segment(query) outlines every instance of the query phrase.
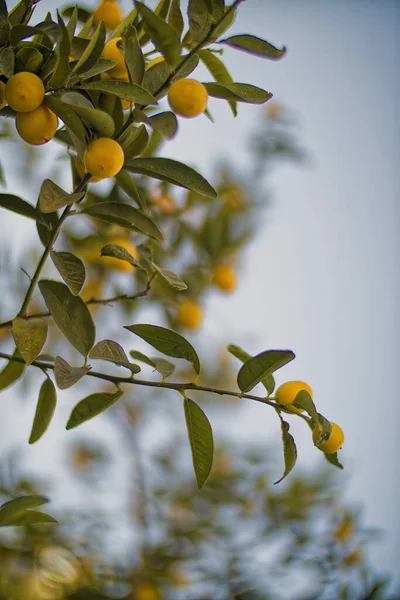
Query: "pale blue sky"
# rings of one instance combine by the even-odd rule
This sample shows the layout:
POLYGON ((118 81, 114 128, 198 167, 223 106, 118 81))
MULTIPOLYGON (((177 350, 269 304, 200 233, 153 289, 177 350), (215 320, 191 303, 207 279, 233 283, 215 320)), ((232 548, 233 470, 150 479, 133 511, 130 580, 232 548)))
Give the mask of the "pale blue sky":
MULTIPOLYGON (((212 297, 204 328, 210 344, 222 341, 242 342, 251 353, 272 347, 290 347, 296 352, 298 358, 282 371, 282 378, 306 379, 313 388, 319 410, 343 426, 347 438, 341 457, 347 468, 343 476, 346 497, 362 503, 365 525, 386 529, 385 536, 373 543, 371 553, 378 567, 395 572, 399 550, 399 477, 396 463, 399 413, 396 344, 399 331, 398 308, 400 301, 397 261, 399 254, 399 193, 400 126, 398 65, 400 54, 400 3, 395 0, 301 0, 249 0, 241 6, 241 15, 232 32, 252 33, 289 48, 286 58, 276 64, 230 50, 224 55, 236 80, 257 84, 274 93, 276 100, 291 108, 299 119, 302 142, 313 156, 310 167, 282 167, 272 178, 273 203, 265 217, 265 226, 243 259, 239 290, 229 299, 212 297)), ((247 159, 242 143, 257 123, 261 109, 243 105, 235 122, 223 102, 211 101, 215 126, 202 119, 181 122, 179 137, 165 151, 177 159, 197 164, 204 173, 211 173, 214 160, 222 155, 235 158, 242 167, 247 159)), ((247 432, 278 443, 280 433, 263 406, 249 405, 245 411, 247 432)), ((292 423, 299 445, 299 465, 311 469, 319 460, 302 424, 292 423)), ((22 184, 10 183, 10 193, 17 192, 22 184)), ((54 3, 44 0, 43 8, 54 3)))

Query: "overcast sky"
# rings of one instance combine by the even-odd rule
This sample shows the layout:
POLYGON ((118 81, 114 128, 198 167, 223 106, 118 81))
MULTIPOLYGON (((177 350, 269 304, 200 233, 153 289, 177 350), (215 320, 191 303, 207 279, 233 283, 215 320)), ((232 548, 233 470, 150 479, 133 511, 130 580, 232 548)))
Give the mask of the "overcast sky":
MULTIPOLYGON (((205 333, 214 344, 224 341, 242 342, 251 353, 274 347, 292 348, 298 357, 282 371, 282 379, 303 379, 311 383, 320 412, 342 425, 347 438, 341 456, 346 468, 343 478, 346 497, 362 503, 365 525, 385 529, 385 536, 372 544, 372 556, 379 567, 395 573, 400 549, 399 504, 399 478, 397 460, 399 406, 398 399, 399 379, 396 350, 399 327, 399 295, 398 261, 400 125, 398 64, 400 55, 400 3, 395 0, 279 0, 249 0, 241 6, 240 16, 231 33, 252 33, 289 48, 286 58, 275 64, 227 49, 225 58, 235 79, 259 85, 274 93, 275 99, 294 110, 300 124, 301 140, 312 156, 312 164, 306 167, 283 167, 272 179, 273 202, 266 219, 265 232, 254 241, 243 260, 239 288, 230 300, 214 296, 206 314, 205 333)), ((181 122, 180 134, 168 150, 169 156, 198 165, 204 173, 211 173, 216 157, 230 156, 243 165, 248 158, 242 143, 258 121, 260 108, 244 105, 235 121, 223 102, 211 101, 215 126, 202 119, 181 122)), ((275 422, 269 427, 264 407, 250 405, 246 411, 246 428, 252 435, 279 437, 275 422)), ((309 435, 300 422, 292 425, 299 444, 299 464, 306 468, 322 459, 309 444, 309 435)), ((9 181, 10 194, 23 190, 23 182, 9 181)), ((42 10, 54 3, 44 0, 42 10)))

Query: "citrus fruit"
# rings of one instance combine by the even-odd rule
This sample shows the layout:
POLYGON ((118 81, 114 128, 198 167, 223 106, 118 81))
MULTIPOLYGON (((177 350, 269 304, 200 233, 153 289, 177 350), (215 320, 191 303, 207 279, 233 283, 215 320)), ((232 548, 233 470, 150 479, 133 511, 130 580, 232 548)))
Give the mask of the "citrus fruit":
POLYGON ((0 111, 7 103, 5 93, 6 84, 1 81, 0 82, 0 111))
POLYGON ((202 318, 202 309, 200 305, 193 300, 185 299, 180 304, 177 311, 176 316, 177 323, 182 327, 191 330, 196 330, 199 326, 201 322, 202 318))
POLYGON ((163 56, 159 56, 155 58, 154 58, 146 64, 145 70, 147 71, 148 70, 155 65, 165 60, 163 56))
POLYGON ((280 404, 286 406, 288 410, 295 413, 299 413, 303 412, 303 408, 298 408, 294 406, 290 406, 295 400, 298 393, 302 391, 308 392, 312 399, 312 391, 309 385, 302 381, 288 381, 283 384, 276 390, 275 395, 276 401, 280 404))
POLYGON ((236 286, 236 275, 234 269, 229 265, 223 264, 219 264, 213 269, 212 278, 212 284, 216 287, 225 292, 229 292, 233 290, 236 286))
POLYGON ((42 145, 53 139, 57 129, 58 120, 56 115, 48 108, 44 105, 42 105, 30 112, 17 112, 15 123, 19 135, 24 141, 32 145, 42 145))
MULTIPOLYGON (((329 454, 337 452, 341 447, 344 441, 344 434, 341 428, 335 423, 331 422, 332 429, 329 438, 325 441, 316 446, 322 451, 329 454)), ((318 427, 316 425, 312 432, 312 437, 315 444, 320 432, 318 427)))
POLYGON ((123 54, 119 45, 122 41, 121 37, 114 38, 106 43, 102 52, 102 58, 109 60, 115 61, 117 63, 116 66, 111 69, 107 72, 108 77, 118 79, 122 79, 128 80, 128 73, 125 62, 123 54))
POLYGON ((190 118, 198 116, 206 109, 208 96, 206 88, 199 82, 193 79, 185 78, 186 79, 181 79, 173 83, 168 90, 168 101, 172 110, 177 114, 183 117, 190 118))
POLYGON ((122 13, 121 9, 118 4, 115 0, 102 0, 95 10, 93 14, 93 21, 94 25, 98 25, 102 19, 104 21, 107 29, 112 30, 116 28, 122 21, 122 13))
POLYGON ((114 140, 110 138, 99 138, 92 141, 87 147, 84 154, 84 161, 85 171, 100 179, 115 176, 122 168, 124 161, 124 153, 120 145, 114 140))
MULTIPOLYGON (((85 175, 85 167, 83 162, 78 155, 75 160, 75 168, 78 175, 81 180, 85 175)), ((100 181, 103 179, 96 177, 92 176, 89 181, 90 182, 95 183, 100 181)))
POLYGON ((39 77, 31 72, 23 71, 12 76, 7 82, 5 92, 7 103, 12 109, 18 112, 31 112, 38 108, 42 103, 44 97, 45 89, 43 83, 39 77))

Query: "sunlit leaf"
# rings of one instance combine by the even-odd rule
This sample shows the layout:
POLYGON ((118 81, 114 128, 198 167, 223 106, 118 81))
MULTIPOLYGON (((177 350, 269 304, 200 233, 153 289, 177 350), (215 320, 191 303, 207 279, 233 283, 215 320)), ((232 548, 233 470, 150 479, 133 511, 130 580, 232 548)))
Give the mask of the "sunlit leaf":
MULTIPOLYGON (((21 362, 10 360, 3 369, 0 373, 0 391, 4 390, 20 379, 25 370, 26 366, 25 362, 21 362)), ((21 356, 17 349, 13 352, 13 357, 17 357, 21 358, 21 356)))
POLYGON ((31 432, 29 440, 29 444, 33 444, 40 439, 47 429, 51 421, 56 407, 57 399, 56 389, 52 381, 47 376, 41 387, 31 432))
POLYGON ((5 503, 0 506, 0 525, 8 524, 10 520, 14 519, 21 515, 26 511, 49 502, 48 498, 38 495, 28 495, 17 497, 5 503))
POLYGON ((46 322, 42 319, 38 318, 32 319, 26 319, 17 317, 13 320, 12 333, 15 343, 20 354, 28 365, 32 363, 41 351, 46 340, 48 327, 46 322))
POLYGON ((185 415, 191 450, 192 452, 193 464, 197 482, 199 489, 203 486, 209 475, 212 467, 214 447, 212 429, 210 424, 204 412, 195 402, 188 398, 184 398, 184 405, 185 415))

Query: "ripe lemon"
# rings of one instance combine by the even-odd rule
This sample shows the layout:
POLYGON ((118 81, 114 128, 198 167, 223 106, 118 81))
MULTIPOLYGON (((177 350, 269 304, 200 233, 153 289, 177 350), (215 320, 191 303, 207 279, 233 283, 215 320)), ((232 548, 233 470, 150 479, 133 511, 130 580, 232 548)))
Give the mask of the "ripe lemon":
POLYGON ((95 10, 93 16, 93 21, 94 25, 98 25, 102 19, 104 21, 107 29, 112 30, 116 28, 122 21, 122 13, 121 9, 115 0, 102 0, 95 10))
POLYGON ((177 114, 183 117, 190 118, 198 116, 206 109, 208 96, 206 88, 199 82, 192 79, 187 78, 178 80, 171 85, 168 92, 168 99, 171 109, 177 114))
POLYGON ((110 138, 98 138, 90 143, 87 147, 84 154, 84 164, 86 172, 91 174, 96 177, 101 178, 106 178, 115 176, 122 168, 124 161, 124 153, 120 145, 114 140, 110 138))
POLYGON ((38 76, 30 72, 19 72, 11 77, 7 83, 5 93, 8 105, 14 110, 18 112, 31 112, 38 108, 42 103, 44 97, 45 89, 42 81, 38 76))
POLYGON ((134 103, 133 103, 130 101, 125 99, 121 99, 122 108, 124 111, 130 109, 132 105, 132 109, 134 107, 134 103))
POLYGON ((177 211, 177 206, 174 200, 169 193, 161 193, 158 195, 152 196, 151 200, 154 204, 160 213, 164 215, 174 215, 177 211))
POLYGON ((53 139, 57 129, 58 120, 56 115, 48 108, 44 105, 42 105, 30 112, 17 112, 15 123, 19 135, 24 141, 32 145, 42 145, 53 139))
POLYGON ((277 402, 282 405, 287 406, 287 408, 290 412, 299 413, 303 412, 303 408, 298 408, 294 406, 289 406, 294 402, 296 397, 299 392, 303 391, 307 391, 312 399, 312 391, 309 385, 302 381, 289 381, 279 386, 275 393, 275 397, 277 402))
POLYGON ((199 326, 201 322, 202 318, 202 309, 200 305, 193 301, 188 299, 184 299, 180 304, 177 311, 176 316, 177 323, 182 327, 191 330, 196 330, 199 326))
MULTIPOLYGON (((333 453, 340 449, 344 441, 344 434, 341 428, 335 423, 331 422, 332 429, 330 435, 328 439, 317 446, 320 450, 328 454, 333 453)), ((315 444, 320 432, 317 426, 312 430, 312 437, 315 444)))
POLYGON ((0 111, 7 103, 5 93, 6 84, 4 84, 1 80, 0 83, 0 111))
MULTIPOLYGON (((113 257, 105 256, 101 256, 102 264, 106 266, 111 269, 119 271, 129 271, 132 269, 132 265, 126 261, 118 259, 113 257)), ((138 251, 134 245, 129 239, 123 238, 118 238, 111 240, 107 243, 118 245, 123 247, 131 256, 137 260, 139 259, 138 251)))
POLYGON ((159 594, 156 588, 149 584, 141 584, 136 590, 134 596, 134 600, 160 600, 159 594))
POLYGON ((122 37, 117 37, 119 38, 114 38, 105 44, 103 51, 101 56, 105 59, 114 61, 117 63, 116 66, 111 69, 107 72, 108 77, 117 79, 128 80, 128 73, 125 62, 123 54, 118 44, 122 41, 122 37))
MULTIPOLYGON (((85 167, 83 162, 78 155, 75 160, 75 168, 78 175, 81 180, 84 177, 85 173, 85 167)), ((94 183, 98 182, 102 180, 102 178, 92 176, 89 181, 94 183)))
POLYGON ((163 56, 158 56, 150 61, 150 62, 146 64, 145 70, 147 71, 148 70, 155 65, 165 60, 163 56))
POLYGON ((223 291, 228 292, 232 291, 236 286, 236 275, 234 270, 231 266, 224 264, 220 264, 215 267, 212 274, 212 284, 216 287, 223 291))

